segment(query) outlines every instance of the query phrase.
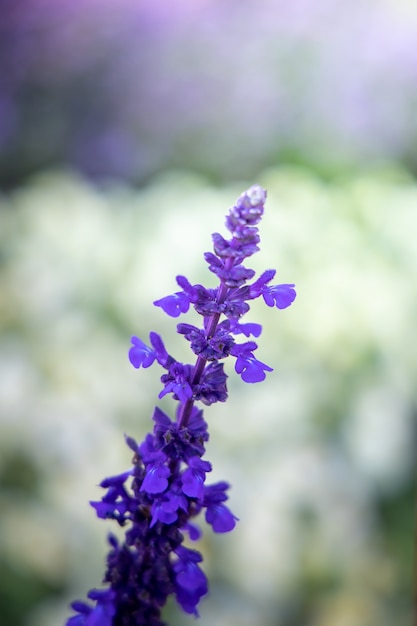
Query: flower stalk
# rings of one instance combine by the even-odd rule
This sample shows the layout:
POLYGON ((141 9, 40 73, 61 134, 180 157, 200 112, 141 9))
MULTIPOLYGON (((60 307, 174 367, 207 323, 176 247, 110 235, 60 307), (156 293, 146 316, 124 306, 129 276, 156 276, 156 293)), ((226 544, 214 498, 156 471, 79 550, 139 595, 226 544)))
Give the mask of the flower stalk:
POLYGON ((235 359, 235 370, 246 383, 261 382, 272 369, 254 356, 258 344, 249 337, 259 337, 263 327, 254 323, 241 323, 241 319, 250 310, 249 301, 262 296, 268 306, 285 309, 297 296, 293 284, 270 285, 276 270, 267 270, 252 282, 255 272, 243 265, 243 261, 259 250, 258 223, 263 216, 266 191, 256 184, 240 196, 226 218, 226 226, 232 236, 227 240, 218 233, 213 233, 213 251, 204 254, 209 270, 219 278, 218 288, 207 288, 199 284, 192 285, 185 276, 177 276, 178 291, 153 303, 174 319, 187 312, 191 305, 203 319, 201 328, 185 323, 177 324, 177 332, 185 337, 196 357, 194 365, 181 363, 168 353, 161 337, 153 331, 149 336, 150 346, 134 335, 128 358, 135 368, 148 368, 156 362, 166 371, 161 377, 162 387, 159 398, 169 394, 177 405, 174 420, 156 406, 153 415, 154 427, 141 444, 126 436, 126 443, 133 453, 132 467, 122 474, 104 479, 100 485, 106 492, 100 501, 91 503, 99 518, 112 520, 126 529, 123 543, 109 534, 109 549, 103 589, 93 589, 87 594, 92 603, 75 602, 71 605, 76 613, 67 620, 66 626, 165 626, 160 613, 169 595, 174 595, 183 612, 197 616, 199 601, 208 593, 208 581, 200 565, 202 558, 200 553, 183 545, 185 535, 193 542, 202 535, 194 520, 203 511, 206 521, 217 534, 232 531, 238 519, 225 504, 229 484, 223 481, 206 485, 206 476, 213 468, 203 457, 209 436, 200 402, 207 406, 228 399, 227 380, 223 361, 230 356, 235 359), (235 337, 242 334, 250 340, 238 344, 235 337))

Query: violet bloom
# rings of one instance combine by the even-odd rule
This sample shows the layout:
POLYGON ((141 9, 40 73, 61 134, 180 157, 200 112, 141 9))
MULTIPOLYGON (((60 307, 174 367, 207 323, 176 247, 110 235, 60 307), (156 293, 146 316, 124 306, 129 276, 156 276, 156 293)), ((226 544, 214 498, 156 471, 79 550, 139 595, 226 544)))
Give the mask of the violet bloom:
POLYGON ((104 590, 93 589, 87 595, 94 605, 77 601, 72 604, 75 613, 65 626, 164 626, 160 613, 169 595, 173 595, 184 612, 197 616, 200 599, 208 593, 208 581, 201 567, 202 554, 183 545, 185 534, 194 542, 202 534, 193 521, 201 512, 216 533, 230 532, 235 527, 237 518, 225 504, 229 487, 227 481, 208 485, 205 481, 213 466, 203 457, 209 436, 206 422, 198 402, 208 405, 227 400, 227 379, 223 361, 230 357, 235 359, 235 370, 246 383, 261 382, 272 368, 253 356, 258 346, 253 340, 237 342, 235 336, 260 337, 262 328, 259 324, 239 322, 250 308, 249 301, 262 296, 267 305, 283 309, 292 303, 296 295, 293 284, 269 285, 276 272, 268 269, 256 281, 249 283, 256 273, 242 264, 245 259, 258 251, 259 237, 257 225, 263 215, 266 191, 256 184, 241 195, 225 220, 232 237, 226 239, 216 232, 213 236, 214 251, 205 254, 209 269, 220 280, 217 288, 207 288, 200 284, 192 285, 185 276, 177 276, 177 283, 182 290, 153 302, 172 318, 186 313, 191 305, 202 317, 201 328, 183 322, 177 325, 177 332, 184 336, 196 358, 192 364, 180 363, 168 353, 160 336, 154 332, 149 334, 150 345, 133 336, 129 360, 136 369, 150 367, 155 361, 163 368, 161 397, 170 394, 176 403, 174 420, 156 406, 153 416, 153 432, 139 445, 132 437, 126 437, 126 443, 134 454, 132 468, 117 476, 104 479, 100 485, 107 491, 99 502, 91 502, 99 518, 113 520, 126 529, 123 543, 110 534, 106 571, 103 578, 104 590))

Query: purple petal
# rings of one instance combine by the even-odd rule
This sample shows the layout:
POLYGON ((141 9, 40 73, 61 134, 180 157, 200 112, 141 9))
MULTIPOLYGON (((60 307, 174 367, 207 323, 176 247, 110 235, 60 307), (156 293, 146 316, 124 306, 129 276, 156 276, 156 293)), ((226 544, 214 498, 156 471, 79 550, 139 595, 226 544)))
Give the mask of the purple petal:
POLYGON ((237 334, 243 334, 248 338, 251 334, 255 337, 259 337, 262 331, 262 327, 260 324, 252 323, 246 323, 240 324, 236 322, 231 325, 231 332, 236 335, 237 334))
POLYGON ((284 309, 291 305, 296 297, 295 284, 282 284, 264 288, 263 295, 264 300, 267 305, 271 307, 275 305, 279 309, 284 309))
POLYGON ((182 473, 182 490, 188 497, 202 498, 204 494, 204 482, 206 477, 206 473, 211 471, 212 467, 210 463, 201 459, 197 456, 194 456, 189 459, 189 467, 182 473))
POLYGON ((138 453, 139 453, 139 446, 135 439, 130 436, 125 434, 125 441, 128 446, 133 452, 138 453))
POLYGON ((220 481, 220 482, 210 485, 205 486, 205 498, 204 505, 208 507, 209 506, 214 503, 219 503, 229 499, 225 492, 230 488, 230 484, 225 481, 220 481))
POLYGON ((76 615, 69 618, 66 623, 65 626, 86 626, 86 616, 84 615, 76 615))
POLYGON ((225 505, 221 504, 216 504, 218 505, 213 505, 207 508, 205 518, 207 523, 211 525, 215 533, 221 533, 230 532, 235 526, 238 519, 225 505))
POLYGON ((236 361, 235 367, 235 371, 240 374, 243 381, 250 383, 260 382, 264 380, 266 376, 265 371, 272 371, 274 369, 259 361, 252 355, 245 356, 239 356, 236 361))
POLYGON ((198 527, 190 522, 188 522, 183 526, 183 530, 189 531, 188 532, 189 536, 192 541, 195 541, 201 538, 202 533, 199 527, 198 527))
POLYGON ((141 340, 135 336, 131 338, 132 345, 133 344, 129 351, 129 359, 132 365, 136 368, 142 367, 146 368, 152 365, 156 357, 155 351, 150 348, 141 340))
POLYGON ((198 617, 197 605, 201 597, 208 592, 208 584, 207 579, 204 573, 197 564, 202 561, 202 557, 200 553, 194 550, 191 550, 180 545, 175 551, 178 557, 178 561, 174 565, 176 593, 176 600, 185 612, 192 614, 198 617))
POLYGON ((162 493, 168 486, 168 482, 167 477, 170 476, 170 472, 169 468, 159 462, 158 464, 152 464, 148 466, 146 475, 144 479, 141 487, 141 491, 145 491, 148 493, 162 493))
POLYGON ((150 527, 153 527, 157 521, 166 524, 170 524, 176 521, 178 517, 176 510, 172 507, 170 501, 166 502, 154 502, 151 508, 152 516, 150 527))
POLYGON ((71 603, 71 608, 80 613, 84 615, 87 615, 91 613, 92 608, 84 602, 80 601, 75 601, 71 603))
POLYGON ((97 517, 102 519, 118 517, 120 518, 120 514, 123 515, 127 510, 127 505, 123 501, 119 502, 90 501, 90 505, 96 510, 97 517), (119 513, 119 515, 115 514, 119 513))
POLYGON ((265 286, 269 281, 273 279, 276 273, 276 270, 267 270, 262 273, 260 277, 250 286, 250 297, 253 299, 258 297, 264 292, 265 286))
POLYGON ((155 407, 153 416, 152 418, 155 423, 155 429, 164 433, 169 430, 172 423, 170 419, 159 407, 155 407))
POLYGON ((149 336, 150 337, 150 341, 154 350, 155 356, 159 364, 165 367, 168 363, 170 359, 169 355, 162 340, 161 336, 157 333, 152 331, 149 336))
POLYGON ((179 315, 188 311, 190 303, 188 296, 183 292, 177 292, 172 294, 153 302, 154 305, 162 308, 169 316, 174 317, 178 317, 179 315))
POLYGON ((134 470, 130 469, 118 475, 110 477, 105 478, 100 482, 100 486, 104 488, 106 488, 117 485, 122 485, 126 481, 128 477, 132 475, 133 471, 134 470))
POLYGON ((206 587, 206 578, 204 574, 200 568, 194 563, 188 563, 181 572, 177 573, 176 580, 177 584, 183 588, 188 590, 193 591, 201 587, 202 585, 206 587))
POLYGON ((182 489, 185 495, 196 498, 202 498, 204 491, 204 486, 205 474, 188 468, 189 469, 185 470, 182 476, 182 489))

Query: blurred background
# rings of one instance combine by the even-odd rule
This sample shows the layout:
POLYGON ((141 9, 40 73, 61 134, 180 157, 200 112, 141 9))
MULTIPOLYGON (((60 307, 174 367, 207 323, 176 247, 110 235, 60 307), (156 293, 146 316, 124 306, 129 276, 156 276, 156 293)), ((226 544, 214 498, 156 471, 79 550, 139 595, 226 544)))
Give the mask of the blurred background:
MULTIPOLYGON (((244 385, 229 365, 229 401, 206 410, 211 436, 206 456, 214 465, 212 480, 231 481, 230 507, 241 520, 232 535, 216 536, 208 529, 200 545, 211 586, 210 596, 202 602, 200 624, 223 626, 406 626, 412 622, 415 549, 417 243, 417 5, 411 0, 177 0, 168 3, 161 0, 0 0, 0 623, 9 626, 61 626, 70 614, 67 604, 101 582, 109 524, 97 520, 87 501, 99 498, 101 478, 126 470, 132 460, 122 434, 140 439, 152 428, 151 417, 160 387, 158 367, 138 372, 126 360, 132 333, 146 340, 150 329, 162 333, 170 352, 180 360, 189 360, 187 344, 175 334, 175 323, 151 302, 176 290, 175 274, 214 287, 201 254, 211 248, 211 232, 222 231, 224 216, 239 194, 256 181, 268 189, 266 213, 261 227, 262 251, 247 263, 258 271, 276 266, 279 282, 296 282, 298 295, 293 307, 281 312, 255 302, 249 320, 263 323, 258 357, 275 369, 262 384, 244 385)), ((169 603, 165 617, 171 626, 196 623, 169 603)), ((166 399, 161 404, 171 415, 173 404, 166 399)))

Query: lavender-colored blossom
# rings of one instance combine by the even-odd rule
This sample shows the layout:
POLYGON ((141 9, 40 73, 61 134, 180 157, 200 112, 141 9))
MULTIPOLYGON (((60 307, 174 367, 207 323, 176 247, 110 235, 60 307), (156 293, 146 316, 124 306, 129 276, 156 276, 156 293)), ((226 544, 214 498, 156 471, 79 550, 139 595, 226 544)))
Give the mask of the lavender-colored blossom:
POLYGON ((155 352, 156 359, 160 365, 167 368, 175 362, 175 361, 168 353, 163 342, 161 337, 155 332, 151 332, 149 336, 153 348, 155 352))
POLYGON ((169 492, 162 495, 160 499, 155 498, 151 508, 152 518, 150 526, 151 528, 158 521, 159 521, 165 524, 170 524, 178 519, 178 510, 181 509, 187 513, 188 507, 188 502, 179 485, 177 489, 171 488, 169 492))
POLYGON ((71 617, 67 622, 67 626, 111 626, 115 623, 113 620, 116 612, 115 599, 116 595, 111 589, 106 591, 94 589, 88 593, 88 597, 96 603, 94 609, 85 603, 79 602, 72 603, 72 608, 80 614, 71 617))
POLYGON ((196 607, 201 597, 207 593, 208 587, 206 576, 197 564, 202 561, 201 555, 196 551, 181 546, 176 550, 176 554, 179 558, 174 565, 176 588, 176 599, 186 613, 190 613, 199 616, 196 607))
POLYGON ((238 519, 225 505, 217 503, 213 504, 207 506, 205 518, 207 523, 212 526, 214 532, 221 533, 229 532, 234 529, 236 522, 238 519))
POLYGON ((236 287, 245 283, 248 279, 252 278, 255 274, 254 270, 247 268, 240 264, 232 267, 227 267, 223 259, 210 252, 206 252, 204 256, 209 266, 209 270, 216 274, 219 278, 223 280, 228 287, 236 287))
POLYGON ((201 459, 197 456, 189 458, 188 467, 182 474, 182 491, 188 496, 200 499, 203 497, 204 491, 203 487, 207 472, 210 472, 212 468, 210 463, 201 459))
POLYGON ((178 324, 177 328, 177 332, 184 335, 189 342, 190 340, 191 348, 196 355, 201 355, 205 360, 210 361, 218 360, 227 357, 230 353, 235 342, 233 338, 226 328, 219 325, 212 337, 207 337, 204 329, 199 329, 192 325, 188 324, 178 324))
POLYGON ((154 305, 160 307, 169 315, 173 317, 178 317, 179 315, 188 311, 190 304, 188 297, 182 292, 177 292, 173 294, 160 299, 156 301, 154 301, 154 305))
POLYGON ((169 368, 168 373, 162 376, 160 381, 164 383, 164 389, 160 392, 159 397, 160 398, 164 397, 167 393, 172 393, 174 398, 181 401, 185 401, 192 398, 193 392, 190 382, 192 370, 191 365, 184 365, 175 361, 169 368))
POLYGON ((259 324, 239 322, 250 309, 249 301, 262 296, 268 305, 286 308, 295 298, 294 284, 269 286, 276 270, 268 270, 249 285, 256 272, 243 266, 242 261, 258 250, 259 236, 257 226, 263 214, 266 191, 256 184, 239 197, 226 219, 226 225, 232 236, 227 240, 219 234, 213 235, 214 253, 206 253, 205 257, 220 283, 216 288, 190 283, 185 276, 177 276, 177 283, 182 290, 154 302, 173 318, 185 313, 191 304, 202 319, 201 327, 181 322, 176 329, 189 343, 196 358, 194 364, 181 363, 169 354, 160 335, 154 332, 149 335, 151 348, 134 335, 128 357, 135 368, 148 367, 155 362, 165 370, 161 377, 162 388, 158 398, 171 394, 177 405, 174 420, 157 406, 153 414, 154 429, 139 445, 132 437, 126 436, 126 443, 133 453, 132 467, 128 471, 102 480, 101 487, 107 490, 100 501, 90 502, 100 519, 112 519, 127 530, 122 544, 110 534, 104 590, 93 590, 87 595, 95 605, 77 602, 72 605, 76 614, 67 620, 67 626, 162 626, 161 609, 172 594, 184 612, 198 616, 198 603, 208 591, 208 580, 200 566, 202 554, 183 545, 185 532, 193 542, 202 534, 193 521, 201 512, 216 534, 232 531, 238 519, 226 505, 228 483, 205 484, 213 466, 203 458, 208 437, 208 428, 198 401, 207 406, 228 398, 225 359, 235 359, 235 370, 246 383, 261 382, 272 368, 253 356, 258 344, 251 340, 239 344, 235 340, 235 335, 260 336, 262 328, 259 324))
POLYGON ((204 491, 204 505, 206 508, 206 514, 205 516, 206 522, 212 526, 214 531, 218 533, 223 533, 231 531, 235 526, 238 519, 223 503, 228 497, 225 492, 229 487, 228 483, 223 481, 206 487, 204 491))
POLYGON ((70 2, 38 0, 5 0, 1 3, 0 106, 0 174, 3 188, 52 163, 62 163, 94 177, 120 177, 142 183, 152 174, 175 166, 212 174, 223 180, 250 176, 262 166, 285 161, 289 156, 330 172, 341 165, 400 160, 416 170, 417 13, 413 2, 323 1, 248 0, 163 2, 156 0, 74 0, 70 2), (233 89, 224 89, 233 76, 233 89), (225 106, 213 107, 220 100, 225 106))
POLYGON ((145 477, 142 483, 141 490, 145 491, 149 494, 154 494, 164 492, 168 486, 168 478, 171 473, 168 467, 164 463, 166 459, 165 455, 162 455, 160 460, 148 465, 145 477))
POLYGON ((241 375, 243 381, 250 383, 260 382, 264 380, 266 376, 265 372, 269 371, 273 371, 273 369, 255 358, 252 352, 247 352, 240 355, 237 359, 235 365, 235 371, 241 375))
POLYGON ((186 461, 196 455, 201 457, 204 453, 204 444, 208 439, 207 424, 203 418, 203 411, 194 405, 187 425, 181 427, 178 421, 171 421, 169 417, 158 407, 155 408, 153 419, 155 423, 154 430, 154 440, 156 445, 163 450, 168 457, 186 461))
POLYGON ((151 366, 155 360, 156 356, 155 351, 150 348, 141 340, 134 335, 131 339, 133 345, 132 346, 129 351, 129 359, 133 366, 138 369, 138 368, 142 367, 146 368, 151 366))
POLYGON ((286 308, 291 305, 297 295, 294 288, 294 284, 282 284, 270 287, 265 287, 262 293, 264 300, 267 305, 271 307, 275 305, 277 308, 282 309, 286 308))
POLYGON ((216 361, 211 361, 204 369, 200 381, 193 386, 195 398, 197 400, 201 400, 204 404, 209 405, 219 401, 224 402, 228 397, 226 381, 227 377, 224 371, 223 363, 216 361))

